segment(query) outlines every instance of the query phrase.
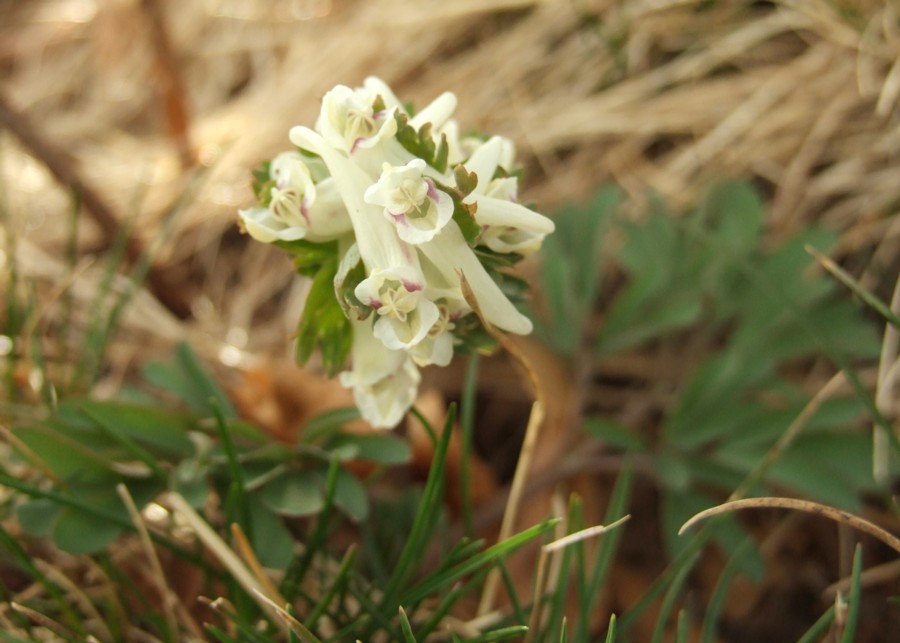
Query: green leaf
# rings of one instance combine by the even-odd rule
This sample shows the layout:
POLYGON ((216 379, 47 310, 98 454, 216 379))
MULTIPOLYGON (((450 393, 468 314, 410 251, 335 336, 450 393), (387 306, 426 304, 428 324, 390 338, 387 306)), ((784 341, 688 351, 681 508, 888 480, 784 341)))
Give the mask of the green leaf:
POLYGON ((613 186, 605 186, 599 190, 593 200, 584 206, 567 206, 554 217, 556 232, 545 239, 541 252, 541 293, 545 301, 545 309, 549 320, 546 328, 541 328, 542 333, 553 346, 572 356, 576 351, 586 330, 586 322, 594 309, 599 288, 602 249, 612 220, 621 200, 621 191, 613 186))
POLYGON ((631 285, 615 302, 603 327, 597 346, 598 351, 608 353, 629 349, 678 329, 687 327, 698 321, 702 312, 701 292, 693 289, 671 290, 665 298, 644 290, 644 284, 639 280, 634 280, 631 285))
POLYGON ((52 529, 52 537, 54 544, 62 550, 72 554, 88 554, 97 552, 103 549, 119 536, 122 531, 121 527, 113 523, 98 519, 76 509, 66 507, 62 510, 52 529))
POLYGON ((389 465, 396 464, 403 464, 409 461, 411 457, 411 450, 408 442, 404 439, 394 435, 385 433, 373 434, 362 434, 342 433, 332 438, 324 447, 329 450, 334 450, 352 447, 353 459, 365 460, 389 465))
POLYGON ((458 195, 451 192, 450 193, 453 198, 454 209, 452 215, 452 219, 458 226, 468 244, 473 247, 476 245, 482 232, 482 228, 476 221, 474 215, 477 206, 464 203, 458 195))
POLYGON ((761 200, 756 190, 747 182, 730 182, 715 187, 704 202, 702 212, 707 216, 716 219, 714 232, 720 252, 725 253, 730 260, 753 253, 759 246, 763 220, 763 209, 761 200))
POLYGON ((394 116, 397 124, 396 140, 408 151, 414 156, 422 159, 441 174, 446 173, 449 150, 446 136, 442 134, 439 143, 435 143, 432 123, 428 122, 424 124, 416 131, 410 124, 408 115, 397 109, 394 116))
POLYGON ((323 365, 329 376, 333 376, 344 366, 352 345, 352 327, 335 295, 334 282, 338 263, 334 259, 323 264, 313 279, 299 324, 296 354, 297 361, 302 364, 308 360, 317 346, 321 349, 323 365))
POLYGON ((367 517, 369 509, 368 499, 365 489, 356 477, 345 469, 338 469, 336 485, 334 495, 334 502, 352 521, 359 522, 367 517))
POLYGON ((192 454, 194 449, 187 433, 194 428, 194 419, 184 414, 166 410, 162 408, 113 402, 82 401, 72 403, 80 411, 112 433, 160 452, 164 455, 186 457, 192 454))
POLYGON ((196 509, 200 509, 205 505, 210 489, 208 468, 202 465, 198 461, 191 459, 185 459, 177 464, 171 477, 172 489, 183 496, 190 506, 196 509))
POLYGON ((303 443, 313 443, 321 439, 328 439, 339 431, 344 425, 360 418, 359 410, 356 406, 339 408, 323 412, 308 421, 303 427, 300 438, 303 443))
POLYGON ((235 417, 236 413, 230 400, 218 384, 209 376, 188 344, 182 342, 176 349, 174 362, 170 363, 162 363, 156 362, 148 364, 143 368, 142 374, 147 381, 159 388, 170 393, 187 404, 194 411, 207 415, 211 414, 210 399, 215 399, 227 417, 235 417))
POLYGON ((304 470, 300 471, 292 470, 276 477, 263 486, 261 493, 261 499, 268 508, 279 514, 293 517, 313 515, 320 511, 324 505, 324 498, 319 477, 312 471, 304 470))
POLYGON ((46 498, 39 498, 24 502, 17 507, 17 516, 20 525, 25 532, 33 536, 40 537, 49 536, 63 508, 60 504, 46 498))
POLYGON ((684 459, 672 452, 659 452, 653 456, 652 460, 654 473, 657 477, 661 486, 668 491, 676 494, 686 491, 692 482, 692 470, 684 459))
POLYGON ((81 441, 48 423, 43 425, 32 425, 17 427, 13 432, 17 439, 44 463, 57 477, 68 480, 76 477, 82 480, 101 479, 109 474, 112 461, 83 445, 81 441))
POLYGON ((636 431, 610 419, 593 417, 585 420, 584 429, 591 436, 612 447, 626 451, 630 450, 638 452, 646 450, 647 446, 636 431))
POLYGON ((291 241, 276 241, 271 244, 288 252, 293 258, 294 269, 300 274, 309 277, 314 277, 328 262, 337 262, 338 252, 338 246, 336 241, 330 242, 313 242, 303 239, 291 241))
POLYGON ((457 189, 464 195, 468 195, 477 187, 478 179, 477 175, 473 172, 469 172, 463 164, 458 164, 454 169, 454 175, 457 189))
POLYGON ((176 348, 175 355, 176 363, 186 376, 192 391, 192 396, 198 401, 202 400, 202 404, 199 408, 205 413, 213 414, 213 407, 217 408, 226 419, 237 418, 237 412, 229 397, 224 391, 202 366, 198 358, 188 343, 182 341, 176 348))
POLYGON ((365 320, 372 312, 372 308, 364 304, 356 297, 355 288, 366 278, 365 267, 361 259, 358 247, 354 242, 345 253, 339 265, 333 281, 334 291, 345 317, 349 319, 365 320))
POLYGON ((766 476, 766 480, 788 486, 805 495, 821 502, 851 510, 859 509, 861 502, 859 491, 875 489, 876 485, 871 473, 871 457, 872 453, 871 432, 851 434, 823 434, 804 436, 796 440, 792 446, 779 457, 766 476))
POLYGON ((286 569, 293 555, 295 540, 280 516, 270 511, 264 502, 249 502, 250 521, 252 525, 254 550, 261 564, 265 567, 273 569, 286 569))

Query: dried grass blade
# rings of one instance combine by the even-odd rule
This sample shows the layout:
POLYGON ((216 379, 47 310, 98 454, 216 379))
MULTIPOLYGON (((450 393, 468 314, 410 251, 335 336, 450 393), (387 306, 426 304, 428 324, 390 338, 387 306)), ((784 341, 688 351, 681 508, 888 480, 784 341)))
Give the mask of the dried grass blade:
POLYGON ((866 520, 848 512, 820 503, 805 500, 777 497, 760 497, 727 502, 703 511, 690 518, 679 530, 680 535, 703 520, 718 515, 747 508, 781 508, 795 510, 822 516, 839 523, 869 534, 900 553, 900 539, 878 526, 866 520))

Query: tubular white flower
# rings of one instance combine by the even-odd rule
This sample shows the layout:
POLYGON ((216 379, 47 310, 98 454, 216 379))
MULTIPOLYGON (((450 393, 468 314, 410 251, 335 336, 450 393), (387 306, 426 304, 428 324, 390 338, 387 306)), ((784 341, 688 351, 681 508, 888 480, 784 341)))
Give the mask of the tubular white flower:
POLYGON ((432 132, 438 132, 445 124, 452 115, 456 108, 457 104, 457 98, 452 92, 445 92, 438 97, 409 120, 410 125, 417 130, 427 123, 432 123, 432 132))
POLYGON ((363 195, 373 181, 366 173, 346 156, 329 145, 322 136, 307 127, 297 126, 290 130, 290 139, 297 146, 319 155, 327 166, 350 218, 362 260, 369 272, 376 269, 390 269, 398 267, 407 267, 414 271, 415 277, 410 277, 409 281, 421 287, 424 282, 415 252, 399 239, 393 225, 384 218, 379 207, 365 202, 363 195))
POLYGON ((452 333, 453 325, 450 315, 450 307, 446 304, 442 303, 437 306, 439 313, 439 318, 431 327, 426 337, 408 350, 417 365, 423 367, 428 365, 445 366, 449 364, 453 357, 454 339, 452 333))
POLYGON ((305 238, 315 241, 327 241, 338 237, 350 231, 352 227, 332 180, 325 180, 317 186, 312 179, 308 168, 300 154, 296 152, 286 152, 277 156, 270 165, 270 177, 277 183, 271 189, 269 206, 238 211, 246 232, 257 240, 268 243, 276 241, 292 241, 305 238))
POLYGON ((487 272, 466 242, 461 232, 455 222, 450 222, 433 241, 417 246, 448 283, 453 283, 462 298, 460 275, 464 276, 476 300, 481 313, 488 322, 497 328, 521 335, 530 333, 532 329, 532 322, 517 310, 487 272))
POLYGON ((400 168, 384 163, 380 179, 367 189, 364 195, 365 202, 384 207, 384 216, 395 225, 400 239, 411 244, 420 244, 431 240, 451 219, 454 207, 452 199, 449 194, 436 188, 434 181, 424 175, 426 164, 424 160, 416 158, 400 168))
POLYGON ((368 175, 345 156, 329 146, 322 137, 307 128, 296 127, 291 130, 291 138, 294 143, 319 155, 327 165, 337 185, 353 225, 357 246, 368 276, 356 288, 354 293, 361 302, 375 309, 379 316, 375 326, 376 336, 390 348, 399 349, 412 347, 424 338, 438 317, 437 306, 424 295, 425 281, 415 250, 399 239, 393 225, 383 215, 378 206, 365 202, 363 196, 369 185, 368 175))
MULTIPOLYGON (((357 149, 374 147, 381 141, 393 136, 397 130, 397 124, 394 118, 395 105, 388 108, 386 101, 384 110, 376 112, 373 106, 379 94, 366 87, 355 90, 343 85, 337 85, 323 97, 317 128, 327 142, 338 149, 351 153, 357 149)), ((382 96, 382 101, 397 100, 392 96, 382 96)))
POLYGON ((373 335, 371 324, 367 322, 353 321, 353 345, 351 351, 352 369, 339 374, 343 386, 353 389, 354 400, 364 418, 375 428, 392 428, 400 422, 416 397, 421 376, 410 356, 403 351, 389 349, 373 335))
POLYGON ((555 229, 553 222, 547 217, 516 203, 518 182, 515 177, 493 178, 498 167, 507 167, 512 161, 512 143, 496 135, 478 148, 464 165, 467 170, 476 174, 477 182, 475 189, 464 201, 476 204, 475 221, 484 228, 480 241, 494 251, 504 253, 516 252, 523 253, 533 252, 540 248, 544 237, 555 229))
POLYGON ((387 348, 403 350, 411 348, 426 338, 429 332, 438 320, 440 315, 437 305, 424 296, 423 286, 409 279, 420 277, 421 273, 416 274, 408 269, 397 268, 372 270, 368 277, 357 285, 354 293, 359 300, 375 309, 379 317, 374 326, 374 334, 387 348))

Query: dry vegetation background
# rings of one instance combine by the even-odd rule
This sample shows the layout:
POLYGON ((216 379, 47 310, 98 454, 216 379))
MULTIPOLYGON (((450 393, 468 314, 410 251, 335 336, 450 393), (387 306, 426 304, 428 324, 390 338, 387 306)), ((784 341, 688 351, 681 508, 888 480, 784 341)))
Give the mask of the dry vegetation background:
MULTIPOLYGON (((525 170, 524 197, 549 214, 566 202, 586 199, 605 181, 622 185, 634 213, 652 191, 677 207, 689 205, 717 178, 750 179, 768 203, 769 235, 773 240, 818 221, 842 233, 836 257, 886 300, 900 265, 900 155, 900 4, 877 0, 736 1, 714 0, 477 0, 441 1, 240 0, 0 0, 0 180, 6 234, 16 235, 19 268, 51 299, 69 285, 80 301, 89 302, 103 271, 96 255, 111 243, 115 222, 134 221, 133 254, 163 238, 154 266, 155 290, 142 292, 128 312, 112 351, 102 393, 114 390, 144 358, 162 354, 178 339, 188 338, 203 356, 235 367, 285 358, 305 290, 280 252, 237 234, 235 211, 251 204, 250 169, 288 146, 287 131, 293 125, 314 123, 321 95, 337 83, 357 85, 368 75, 379 75, 401 96, 420 106, 448 88, 459 96, 458 120, 464 127, 503 134, 515 140, 525 170), (101 205, 85 200, 74 275, 64 260, 73 195, 58 179, 76 179, 101 205), (187 203, 170 232, 162 221, 182 199, 187 203)), ((277 432, 291 430, 280 400, 267 416, 277 432)), ((262 395, 273 383, 257 372, 245 390, 262 395)), ((548 446, 537 462, 554 460, 548 446)), ((453 385, 443 381, 443 393, 453 395, 453 385)), ((8 276, 0 267, 0 292, 8 276)))
MULTIPOLYGON (((291 125, 314 122, 320 96, 336 83, 356 84, 372 73, 419 106, 449 88, 460 96, 458 119, 466 127, 504 134, 516 141, 526 171, 525 196, 547 213, 566 201, 585 199, 604 181, 615 180, 638 202, 651 190, 677 205, 689 204, 714 178, 753 178, 771 203, 771 234, 780 235, 817 220, 844 232, 840 254, 854 257, 852 267, 872 285, 894 265, 900 221, 893 217, 899 193, 896 108, 900 87, 900 23, 892 2, 859 1, 744 2, 663 0, 602 1, 352 2, 345 0, 199 0, 178 3, 155 0, 6 0, 0 3, 0 69, 4 102, 27 118, 35 132, 71 160, 70 170, 95 189, 119 221, 133 216, 140 242, 146 245, 159 235, 159 222, 191 181, 185 160, 212 167, 156 262, 190 309, 190 320, 183 323, 147 298, 139 302, 129 323, 170 339, 186 332, 256 350, 280 352, 291 328, 300 295, 276 252, 235 240, 235 209, 250 204, 249 169, 289 145, 285 134, 291 125)), ((59 259, 68 234, 63 216, 71 209, 71 192, 60 188, 41 159, 22 147, 7 130, 0 160, 9 228, 25 238, 20 250, 26 270, 53 282, 65 277, 59 259)), ((108 243, 111 231, 85 216, 79 242, 86 256, 108 243)))

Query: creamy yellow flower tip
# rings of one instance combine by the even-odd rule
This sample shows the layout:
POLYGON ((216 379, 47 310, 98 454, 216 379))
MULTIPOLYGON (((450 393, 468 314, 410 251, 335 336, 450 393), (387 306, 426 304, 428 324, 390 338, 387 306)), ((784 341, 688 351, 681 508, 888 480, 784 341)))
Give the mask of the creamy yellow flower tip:
POLYGON ((486 322, 498 329, 517 334, 531 333, 532 325, 498 285, 498 266, 508 254, 510 265, 522 254, 536 251, 554 227, 550 219, 518 203, 518 178, 512 174, 515 149, 510 140, 497 136, 486 139, 459 135, 460 127, 453 118, 458 97, 446 91, 418 112, 408 110, 387 84, 371 76, 359 88, 338 85, 324 95, 315 127, 295 126, 288 137, 300 149, 277 156, 269 166, 267 183, 254 187, 264 205, 238 213, 247 232, 263 242, 311 241, 286 245, 304 274, 315 274, 316 307, 305 319, 327 319, 330 326, 320 334, 307 323, 306 334, 330 349, 332 372, 339 371, 348 357, 350 366, 340 374, 341 383, 351 389, 363 417, 377 428, 389 428, 399 423, 416 397, 421 378, 419 368, 431 365, 446 366, 474 326, 472 304, 486 322), (463 296, 463 279, 474 301, 463 296), (344 342, 327 346, 337 334, 344 342), (331 306, 329 314, 320 314, 322 305, 331 306), (333 285, 334 301, 327 303, 333 285))

